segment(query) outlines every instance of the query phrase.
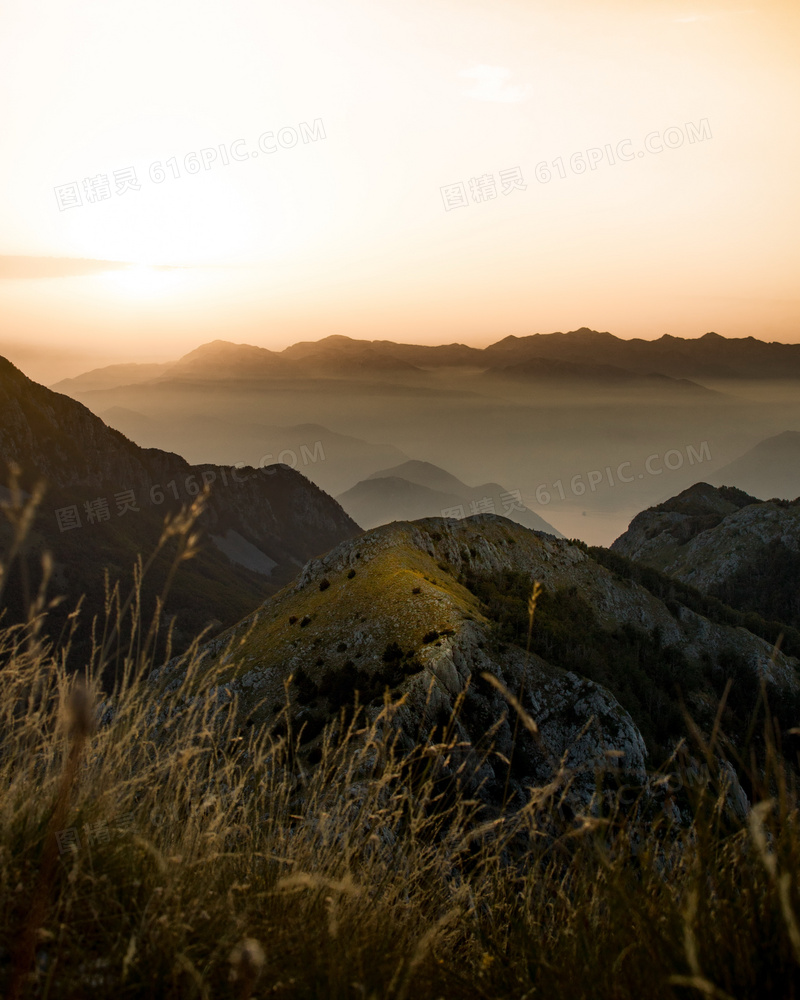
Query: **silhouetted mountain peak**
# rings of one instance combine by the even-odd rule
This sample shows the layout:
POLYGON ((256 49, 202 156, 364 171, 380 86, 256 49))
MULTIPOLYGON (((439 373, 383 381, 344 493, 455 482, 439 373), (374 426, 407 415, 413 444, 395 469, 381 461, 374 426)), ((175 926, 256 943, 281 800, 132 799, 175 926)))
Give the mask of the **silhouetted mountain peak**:
POLYGON ((360 525, 368 528, 398 520, 414 521, 424 517, 439 516, 445 508, 454 508, 458 517, 478 512, 503 514, 528 528, 560 537, 560 533, 550 524, 523 504, 518 493, 512 494, 498 483, 486 483, 471 487, 441 468, 425 461, 411 460, 394 467, 378 471, 336 498, 360 525))
POLYGON ((461 480, 437 466, 431 463, 419 460, 410 460, 395 467, 378 471, 367 477, 368 480, 391 477, 400 478, 440 492, 459 493, 469 489, 461 480))
POLYGON ((237 359, 259 357, 278 357, 277 353, 266 348, 218 339, 201 345, 197 348, 178 359, 178 365, 199 360, 237 359))

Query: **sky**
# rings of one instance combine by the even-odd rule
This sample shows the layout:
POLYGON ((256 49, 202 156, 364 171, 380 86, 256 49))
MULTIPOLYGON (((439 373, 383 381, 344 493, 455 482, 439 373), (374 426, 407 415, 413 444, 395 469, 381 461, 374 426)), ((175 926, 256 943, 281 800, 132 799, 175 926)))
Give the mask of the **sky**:
POLYGON ((253 2, 79 2, 5 0, 0 15, 0 126, 6 151, 0 163, 0 352, 34 376, 48 381, 112 362, 169 360, 217 337, 276 349, 334 334, 409 342, 486 345, 507 336, 590 327, 625 337, 701 336, 711 329, 726 336, 800 342, 799 256, 800 6, 793 2, 638 0, 424 0, 253 2))

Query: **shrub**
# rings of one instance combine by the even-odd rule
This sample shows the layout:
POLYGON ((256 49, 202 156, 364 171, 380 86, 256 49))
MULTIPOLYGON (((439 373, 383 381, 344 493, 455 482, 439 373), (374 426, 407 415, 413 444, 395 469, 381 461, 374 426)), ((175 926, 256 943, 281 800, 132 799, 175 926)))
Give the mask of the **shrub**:
POLYGON ((317 696, 318 690, 317 684, 309 677, 302 666, 296 672, 293 679, 298 691, 298 699, 301 704, 306 704, 310 702, 317 696))
POLYGON ((395 640, 387 644, 382 657, 383 661, 387 663, 399 661, 403 658, 403 650, 395 640))
POLYGON ((319 591, 323 591, 330 587, 330 582, 327 578, 323 578, 319 584, 319 591))

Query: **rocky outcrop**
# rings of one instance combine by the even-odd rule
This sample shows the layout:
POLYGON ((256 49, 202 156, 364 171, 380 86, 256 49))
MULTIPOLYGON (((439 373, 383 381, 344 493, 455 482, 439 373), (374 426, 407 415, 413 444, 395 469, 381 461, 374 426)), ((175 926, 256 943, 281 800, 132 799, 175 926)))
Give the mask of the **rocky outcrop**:
POLYGON ((647 565, 739 607, 749 608, 796 626, 797 618, 781 599, 770 601, 760 578, 765 575, 765 586, 774 586, 776 573, 787 574, 792 578, 783 581, 796 595, 800 582, 800 501, 759 501, 739 490, 700 483, 660 505, 641 512, 632 521, 627 531, 612 543, 611 549, 632 560, 647 565))

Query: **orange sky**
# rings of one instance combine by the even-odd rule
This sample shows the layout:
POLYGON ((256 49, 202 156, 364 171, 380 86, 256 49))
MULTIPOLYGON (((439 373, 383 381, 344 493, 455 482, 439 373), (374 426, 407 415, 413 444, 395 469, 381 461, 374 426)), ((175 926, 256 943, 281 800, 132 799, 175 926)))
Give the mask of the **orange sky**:
POLYGON ((495 2, 402 0, 274 3, 142 2, 137 4, 6 0, 0 17, 0 121, 6 154, 0 166, 0 350, 34 374, 50 379, 116 360, 163 360, 217 337, 277 348, 334 333, 426 343, 459 341, 481 346, 507 335, 591 327, 626 337, 719 334, 800 341, 798 274, 799 191, 800 6, 795 3, 649 2, 495 2), (497 196, 476 202, 470 191, 473 177, 495 186, 497 196), (501 173, 516 168, 523 184, 502 194, 501 173), (130 166, 139 187, 117 193, 130 166), (448 184, 454 207, 445 208, 441 189, 448 184), (82 203, 66 208, 75 183, 82 203))

